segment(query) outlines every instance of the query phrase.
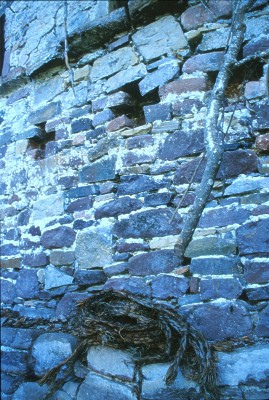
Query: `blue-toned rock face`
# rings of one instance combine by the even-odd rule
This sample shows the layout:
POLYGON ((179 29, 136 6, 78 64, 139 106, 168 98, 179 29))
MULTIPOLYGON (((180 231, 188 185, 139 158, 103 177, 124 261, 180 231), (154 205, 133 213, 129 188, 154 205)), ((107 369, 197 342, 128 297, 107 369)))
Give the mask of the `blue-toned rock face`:
MULTIPOLYGON (((215 398, 257 400, 268 400, 266 354, 268 335, 269 263, 269 167, 268 66, 265 52, 268 47, 268 0, 255 0, 245 16, 246 29, 236 68, 231 68, 225 97, 215 113, 223 154, 212 189, 182 260, 178 254, 180 234, 199 199, 199 185, 213 155, 206 151, 212 145, 205 122, 209 116, 208 107, 218 74, 225 63, 233 13, 231 0, 186 1, 170 0, 75 0, 71 1, 26 1, 0 2, 0 40, 3 62, 0 67, 0 235, 2 354, 3 383, 1 388, 3 400, 42 400, 50 388, 38 385, 38 379, 48 370, 71 355, 79 338, 75 338, 73 319, 79 315, 83 302, 103 290, 110 293, 116 291, 151 302, 158 310, 166 306, 182 316, 217 349, 220 393, 215 398)), ((166 385, 164 381, 168 360, 150 360, 134 373, 135 351, 127 346, 124 327, 119 332, 122 342, 119 351, 110 346, 110 332, 100 333, 93 349, 81 356, 53 398, 65 400, 149 399, 182 399, 202 400, 199 388, 180 371, 174 384, 166 385)), ((132 320, 132 308, 128 309, 128 319, 123 304, 118 316, 127 326, 132 320)), ((170 334, 167 329, 163 344, 160 353, 167 351, 170 334)), ((133 331, 142 334, 138 322, 133 331)), ((88 320, 89 328, 97 322, 88 320)), ((148 349, 143 336, 143 348, 148 349)), ((160 326, 166 322, 160 317, 160 326)))

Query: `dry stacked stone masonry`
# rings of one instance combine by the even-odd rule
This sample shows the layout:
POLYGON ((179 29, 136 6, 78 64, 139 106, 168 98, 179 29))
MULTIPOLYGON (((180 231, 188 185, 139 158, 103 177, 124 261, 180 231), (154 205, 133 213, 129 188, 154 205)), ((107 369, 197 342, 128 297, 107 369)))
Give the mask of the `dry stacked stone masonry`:
MULTIPOLYGON (((222 119, 224 131, 230 125, 225 140, 225 153, 212 194, 186 253, 184 265, 180 267, 174 248, 204 168, 202 161, 190 191, 172 222, 171 217, 193 175, 204 149, 204 123, 208 96, 222 62, 231 23, 232 0, 187 1, 127 0, 119 1, 67 1, 67 11, 64 1, 0 1, 0 29, 3 59, 0 92, 0 150, 2 353, 2 400, 39 400, 47 393, 46 385, 40 386, 37 381, 47 371, 71 354, 76 344, 77 338, 65 330, 70 319, 76 312, 76 303, 100 289, 117 289, 170 305, 210 342, 231 345, 232 351, 224 351, 221 345, 217 354, 221 399, 265 400, 269 398, 269 288, 269 202, 269 142, 268 55, 243 64, 235 70, 227 91, 222 119)), ((137 381, 131 353, 105 346, 91 347, 87 356, 88 368, 77 362, 73 374, 52 399, 133 400, 138 398, 134 389, 137 381)), ((163 380, 168 364, 158 363, 144 366, 140 399, 202 399, 197 386, 180 373, 172 386, 166 386, 163 380)), ((240 57, 244 58, 269 49, 269 10, 267 0, 257 0, 246 16, 246 33, 240 57)))

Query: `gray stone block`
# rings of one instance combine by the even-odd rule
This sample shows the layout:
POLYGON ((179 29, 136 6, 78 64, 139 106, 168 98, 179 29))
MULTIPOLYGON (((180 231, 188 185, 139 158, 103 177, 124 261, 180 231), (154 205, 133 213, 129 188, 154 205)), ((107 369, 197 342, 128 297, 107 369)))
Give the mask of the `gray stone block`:
POLYGON ((80 387, 77 397, 77 400, 84 400, 88 398, 92 400, 115 400, 115 398, 118 400, 136 400, 137 398, 133 391, 133 389, 131 386, 122 384, 118 382, 105 378, 93 373, 89 373, 80 387))
POLYGON ((132 275, 144 276, 149 275, 156 275, 160 273, 170 272, 180 265, 180 261, 179 258, 173 250, 159 250, 161 251, 156 251, 148 253, 140 254, 132 257, 129 261, 129 273, 132 275))
POLYGON ((115 171, 116 157, 114 156, 110 157, 106 157, 99 161, 97 161, 88 166, 83 167, 79 174, 80 176, 80 181, 83 182, 88 182, 90 183, 114 179, 116 173, 115 171))
POLYGON ((73 277, 69 275, 68 275, 51 265, 50 265, 46 267, 45 272, 45 290, 48 290, 54 288, 63 286, 70 285, 73 283, 73 277))
MULTIPOLYGON (((144 296, 150 296, 151 292, 150 287, 143 278, 133 277, 116 277, 114 278, 108 279, 104 286, 104 290, 111 289, 127 292, 135 295, 144 296)), ((118 268, 119 272, 123 273, 128 270, 128 263, 122 263, 118 264, 115 264, 113 272, 113 276, 117 272, 116 267, 119 266, 118 268)), ((107 273, 107 269, 111 268, 110 269, 110 273, 113 266, 106 268, 104 273, 107 273)), ((109 275, 109 270, 108 273, 109 275)))
POLYGON ((269 376, 268 362, 269 356, 269 347, 265 344, 259 344, 249 347, 240 348, 230 353, 224 353, 222 352, 218 353, 219 363, 218 361, 219 380, 222 385, 236 386, 244 384, 250 384, 262 382, 268 382, 269 376))
POLYGON ((56 248, 67 247, 71 246, 75 239, 76 235, 74 230, 69 227, 65 226, 61 226, 59 227, 54 229, 48 230, 43 233, 41 237, 41 243, 45 248, 49 248, 51 249, 56 248))
POLYGON ((109 202, 96 209, 95 216, 96 220, 97 219, 108 217, 116 217, 122 214, 127 214, 135 210, 140 209, 143 205, 140 200, 131 198, 126 196, 109 202))
POLYGON ((239 260, 235 257, 215 257, 204 257, 192 258, 190 267, 190 271, 192 274, 207 275, 222 275, 238 273, 239 272, 238 265, 239 260))
POLYGON ((142 394, 143 398, 150 400, 156 399, 160 399, 162 400, 166 399, 173 400, 186 398, 190 398, 186 392, 190 389, 194 389, 196 387, 196 383, 192 381, 185 378, 179 369, 176 379, 173 384, 169 386, 165 384, 164 378, 171 364, 165 363, 159 363, 157 364, 152 364, 142 367, 143 380, 142 389, 142 394), (182 397, 185 395, 187 397, 182 397))
POLYGON ((168 299, 173 297, 177 298, 185 294, 189 286, 189 280, 185 277, 169 275, 163 275, 160 275, 152 280, 152 293, 153 297, 161 299, 168 299))
POLYGON ((99 225, 95 227, 94 226, 87 228, 82 231, 78 233, 76 244, 75 253, 78 264, 80 268, 85 269, 95 267, 102 267, 110 265, 113 261, 112 256, 112 237, 111 226, 104 223, 99 225))
POLYGON ((186 251, 185 256, 190 258, 203 256, 208 255, 215 255, 213 256, 220 255, 229 256, 236 253, 236 245, 234 241, 227 239, 215 237, 205 237, 201 238, 193 239, 188 246, 186 251))
POLYGON ((184 35, 180 25, 173 16, 169 15, 162 18, 157 21, 150 24, 138 30, 132 37, 134 43, 140 53, 147 62, 162 55, 176 51, 179 51, 188 47, 188 43, 184 35))
POLYGON ((87 355, 88 366, 95 371, 108 376, 116 377, 120 379, 126 379, 130 381, 134 381, 135 367, 132 357, 128 352, 103 346, 94 346, 89 349, 87 355))
POLYGON ((23 382, 15 392, 12 397, 12 400, 30 400, 28 399, 35 400, 40 400, 47 392, 48 388, 46 384, 41 386, 36 382, 23 382))
POLYGON ((35 125, 43 123, 50 119, 54 118, 55 116, 60 114, 61 112, 61 103, 59 102, 50 102, 49 104, 42 107, 36 110, 31 112, 28 118, 29 122, 35 125))
POLYGON ((35 361, 35 365, 34 369, 36 376, 42 376, 46 372, 52 368, 72 354, 76 343, 76 338, 68 334, 60 333, 46 333, 39 336, 34 343, 32 350, 32 355, 35 361))
POLYGON ((193 306, 187 306, 184 312, 185 312, 188 320, 191 325, 203 334, 206 339, 215 341, 232 338, 236 338, 244 336, 251 336, 253 332, 253 328, 251 318, 243 302, 231 300, 222 300, 216 303, 210 303, 193 306))
POLYGON ((172 61, 165 64, 163 64, 155 71, 149 74, 139 82, 139 89, 142 96, 143 96, 149 93, 158 87, 168 82, 174 78, 179 74, 180 69, 177 61, 172 61))
POLYGON ((93 64, 90 75, 91 82, 99 81, 98 80, 109 77, 122 70, 127 69, 130 65, 134 65, 138 63, 138 58, 131 47, 124 47, 112 52, 105 55, 97 59, 93 64))
POLYGON ((100 125, 104 125, 106 122, 111 121, 114 117, 115 119, 115 115, 110 109, 106 109, 94 115, 93 119, 92 124, 94 128, 100 125))
POLYGON ((164 236, 169 235, 176 234, 180 233, 182 225, 181 217, 176 216, 170 224, 170 220, 172 213, 172 211, 168 209, 159 209, 157 210, 152 210, 140 212, 133 214, 127 219, 123 219, 114 225, 114 232, 118 237, 125 238, 148 238, 164 236))
POLYGON ((201 129, 197 131, 189 131, 188 133, 181 131, 176 131, 168 136, 167 137, 164 142, 161 146, 159 152, 159 156, 161 160, 174 160, 180 157, 188 156, 198 154, 202 152, 204 148, 204 133, 201 129))
POLYGON ((15 285, 16 289, 17 296, 26 299, 36 298, 38 294, 39 290, 38 280, 36 270, 32 269, 22 269, 19 273, 17 280, 15 285))
POLYGON ((249 222, 242 226, 237 229, 236 233, 239 250, 240 255, 258 253, 269 253, 269 219, 262 219, 258 221, 253 221, 249 222))
POLYGON ((224 298, 231 299, 238 298, 241 294, 243 290, 242 286, 239 280, 235 278, 213 278, 211 279, 202 279, 200 283, 200 287, 201 299, 205 301, 211 299, 224 298))
POLYGON ((125 70, 119 72, 107 80, 106 87, 106 93, 111 93, 119 89, 121 89, 126 85, 137 81, 144 77, 147 73, 146 66, 142 63, 139 64, 134 66, 130 66, 125 70))
POLYGON ((72 251, 66 251, 56 250, 52 250, 50 253, 50 260, 51 264, 56 265, 72 265, 75 260, 74 252, 72 251))
POLYGON ((259 313, 258 318, 259 318, 258 321, 256 328, 256 332, 257 336, 262 337, 269 337, 269 305, 268 305, 259 313))

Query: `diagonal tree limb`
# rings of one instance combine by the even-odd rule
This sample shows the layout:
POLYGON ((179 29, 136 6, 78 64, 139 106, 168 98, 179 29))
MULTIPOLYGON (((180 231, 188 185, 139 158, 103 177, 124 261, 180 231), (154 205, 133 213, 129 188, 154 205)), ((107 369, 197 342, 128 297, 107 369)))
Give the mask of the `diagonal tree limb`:
POLYGON ((233 2, 233 20, 231 28, 231 39, 225 55, 222 67, 219 72, 210 97, 205 122, 205 138, 206 156, 207 160, 205 170, 200 185, 196 191, 196 195, 194 203, 188 215, 176 245, 175 250, 182 261, 186 249, 191 240, 212 189, 223 155, 223 148, 224 134, 218 126, 218 119, 224 96, 231 74, 231 71, 237 61, 237 57, 243 42, 245 30, 244 17, 246 12, 255 0, 238 0, 233 2))

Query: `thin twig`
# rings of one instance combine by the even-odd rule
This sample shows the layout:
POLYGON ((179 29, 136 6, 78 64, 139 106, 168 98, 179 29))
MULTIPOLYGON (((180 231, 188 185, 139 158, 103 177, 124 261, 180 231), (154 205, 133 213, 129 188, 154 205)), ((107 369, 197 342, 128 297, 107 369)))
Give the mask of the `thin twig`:
POLYGON ((258 52, 257 52, 251 55, 246 57, 241 60, 236 62, 234 65, 236 68, 241 66, 246 63, 250 61, 253 61, 259 58, 268 57, 269 57, 269 50, 264 50, 266 51, 258 52))
POLYGON ((199 161, 197 165, 189 183, 183 195, 183 196, 177 206, 173 213, 169 222, 171 223, 173 220, 178 210, 182 204, 186 197, 194 180, 198 170, 201 164, 205 157, 205 153, 202 153, 202 156, 199 161))
POLYGON ((68 13, 67 0, 65 0, 64 3, 64 30, 65 34, 64 43, 64 54, 65 62, 66 66, 69 71, 70 75, 70 81, 74 95, 75 97, 74 82, 74 73, 69 63, 68 50, 69 52, 68 40, 68 36, 67 23, 68 13))

